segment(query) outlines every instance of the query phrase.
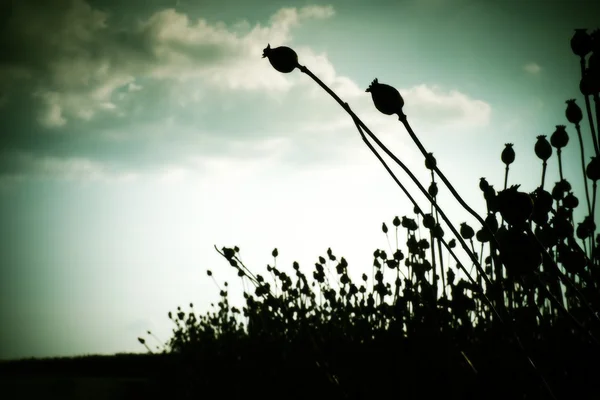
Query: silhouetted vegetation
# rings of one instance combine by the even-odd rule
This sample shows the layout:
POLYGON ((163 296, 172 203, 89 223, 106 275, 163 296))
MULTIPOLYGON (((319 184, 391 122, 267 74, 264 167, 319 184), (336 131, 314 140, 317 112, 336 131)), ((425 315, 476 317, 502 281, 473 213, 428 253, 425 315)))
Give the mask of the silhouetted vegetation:
POLYGON ((313 270, 307 273, 295 262, 287 272, 277 264, 278 251, 273 249, 273 263, 267 267, 271 279, 255 274, 242 262, 239 247, 216 249, 251 289, 244 293, 245 306, 239 309, 229 303, 226 283, 215 310, 200 314, 179 308, 168 316, 176 326, 164 350, 179 360, 171 376, 178 395, 225 397, 371 399, 387 395, 407 399, 416 398, 487 399, 598 398, 600 391, 599 343, 600 327, 600 235, 596 235, 595 212, 600 166, 597 132, 600 121, 600 33, 577 30, 570 44, 581 62, 581 91, 586 103, 586 119, 595 148, 584 149, 582 129, 583 113, 574 100, 567 100, 566 117, 577 133, 582 160, 562 160, 562 150, 569 142, 566 125, 558 125, 548 141, 544 135, 532 138, 532 149, 542 162, 540 186, 527 191, 519 185, 507 187, 509 168, 518 154, 510 142, 501 152, 500 161, 506 166, 503 188, 497 191, 484 177, 479 183, 486 216, 481 217, 463 201, 442 173, 433 156, 422 146, 401 109, 405 101, 394 88, 374 80, 369 89, 377 109, 388 115, 396 114, 423 154, 431 179, 427 190, 370 131, 341 99, 299 62, 291 48, 266 48, 264 55, 278 71, 288 73, 297 68, 315 80, 351 115, 361 136, 414 205, 414 214, 394 218, 381 226, 390 248, 374 250, 372 269, 355 280, 348 272, 348 263, 330 249, 316 260, 313 270), (474 228, 463 222, 456 230, 436 201, 439 190, 448 190, 481 225, 474 228), (431 204, 421 208, 384 161, 371 141, 384 150, 409 176, 431 204), (580 202, 561 172, 565 161, 581 164, 586 189, 580 202), (546 163, 556 159, 560 178, 550 189, 546 163), (577 222, 573 212, 584 207, 584 217, 577 222), (464 265, 458 249, 469 257, 470 265, 464 265), (447 241, 444 229, 451 230, 453 237, 447 241), (591 161, 584 150, 593 151, 591 161), (438 177, 445 186, 438 188, 438 177))

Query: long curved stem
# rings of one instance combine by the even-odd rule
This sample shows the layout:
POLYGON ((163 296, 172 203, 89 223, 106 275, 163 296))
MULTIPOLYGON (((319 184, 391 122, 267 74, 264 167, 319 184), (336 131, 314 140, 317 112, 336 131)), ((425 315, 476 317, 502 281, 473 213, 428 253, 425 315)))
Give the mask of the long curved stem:
MULTIPOLYGON (((308 75, 338 102, 352 117, 357 127, 361 127, 384 151, 391 158, 404 169, 428 200, 432 203, 459 241, 463 248, 475 263, 480 273, 485 279, 487 284, 491 286, 489 279, 474 256, 469 250, 464 241, 458 232, 448 219, 445 214, 433 200, 428 193, 405 165, 379 141, 379 140, 354 113, 350 108, 347 103, 345 103, 328 87, 306 67, 298 65, 299 70, 308 75)), ((551 398, 556 399, 550 387, 543 374, 537 367, 525 349, 517 333, 512 320, 509 316, 505 321, 508 322, 507 326, 511 332, 519 348, 533 369, 538 375, 543 384, 545 389, 551 398)), ((486 227, 490 233, 492 232, 490 228, 480 216, 466 204, 441 172, 436 166, 434 169, 463 207, 478 219, 482 226, 486 227)), ((405 118, 404 122, 405 126, 415 141, 420 144, 405 118)), ((499 304, 505 315, 509 314, 504 304, 499 304)), ((492 239, 496 244, 498 243, 494 235, 492 234, 492 239)), ((496 314, 502 322, 503 321, 496 311, 496 314)), ((423 156, 428 157, 425 151, 423 156)), ((489 304, 494 309, 492 303, 489 304)), ((424 150, 422 145, 419 147, 424 150)))
MULTIPOLYGON (((411 201, 421 217, 424 217, 424 214, 414 199, 402 184, 370 142, 369 142, 364 134, 362 129, 357 120, 355 120, 356 126, 363 140, 374 154, 379 160, 390 175, 407 197, 411 201)), ((439 238, 439 242, 442 243, 452 256, 459 267, 465 274, 471 282, 472 284, 476 285, 477 283, 470 273, 469 273, 443 238, 439 238)), ((502 319, 489 298, 482 292, 482 296, 489 304, 491 308, 498 318, 502 321, 502 319)), ((406 168, 404 164, 400 162, 402 168, 406 168)))
MULTIPOLYGON (((466 244, 454 226, 449 220, 443 211, 433 200, 425 188, 421 184, 411 171, 380 141, 349 107, 347 103, 344 102, 326 85, 307 68, 304 66, 299 66, 300 70, 308 75, 339 103, 354 120, 356 125, 360 126, 379 147, 383 149, 386 154, 403 169, 423 194, 440 214, 448 226, 459 241, 464 249, 476 266, 480 274, 484 275, 487 284, 492 285, 479 264, 477 259, 471 252, 466 244)), ((484 224, 485 222, 481 220, 484 224)))
MULTIPOLYGON (((600 151, 597 138, 596 137, 596 131, 592 114, 590 101, 588 95, 584 95, 585 104, 586 106, 586 110, 590 127, 591 134, 593 141, 594 148, 597 156, 600 156, 600 151)), ((585 57, 581 57, 580 62, 581 75, 584 76, 586 68, 586 64, 585 57)))
POLYGON ((593 214, 590 202, 589 192, 588 187, 586 174, 585 157, 583 142, 580 125, 576 123, 576 129, 580 146, 581 161, 584 183, 585 192, 589 215, 593 214))
MULTIPOLYGON (((491 237, 491 239, 499 248, 499 245, 495 236, 492 231, 484 220, 466 203, 454 188, 453 186, 441 171, 437 165, 432 166, 435 171, 455 198, 464 209, 477 219, 480 224, 487 229, 491 237)), ((428 158, 428 153, 414 132, 405 115, 403 119, 401 116, 400 120, 415 143, 425 158, 428 158)))
MULTIPOLYGON (((596 123, 597 128, 598 128, 597 132, 598 138, 597 143, 598 143, 600 143, 600 96, 596 92, 593 96, 595 105, 596 123)), ((597 150, 596 153, 597 156, 600 156, 600 144, 598 144, 597 150)))

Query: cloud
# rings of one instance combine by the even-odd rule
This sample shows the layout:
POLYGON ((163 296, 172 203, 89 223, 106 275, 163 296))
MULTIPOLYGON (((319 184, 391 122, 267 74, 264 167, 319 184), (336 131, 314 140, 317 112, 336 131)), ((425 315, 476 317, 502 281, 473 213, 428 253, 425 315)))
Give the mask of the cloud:
POLYGON ((541 70, 541 68, 538 64, 534 62, 532 62, 525 64, 523 67, 524 70, 529 73, 535 75, 539 74, 541 70))
MULTIPOLYGON (((198 161, 202 159, 221 159, 268 160, 291 164, 327 162, 354 157, 362 144, 351 119, 328 95, 304 73, 279 74, 261 57, 264 46, 290 45, 293 30, 309 20, 323 20, 336 15, 332 7, 311 6, 279 9, 264 24, 241 21, 229 25, 187 15, 173 9, 157 10, 134 24, 113 24, 109 11, 98 11, 82 0, 25 0, 15 3, 14 14, 7 26, 10 34, 0 37, 0 44, 6 48, 5 61, 0 68, 0 117, 7 121, 5 135, 0 136, 0 174, 18 175, 57 176, 72 179, 118 179, 148 172, 161 175, 168 182, 184 179, 189 170, 209 171, 215 165, 198 161)), ((489 122, 490 106, 459 92, 423 85, 400 90, 407 101, 406 109, 411 121, 422 121, 433 125, 482 126, 489 122)), ((306 46, 294 46, 302 64, 306 65, 347 102, 376 133, 398 130, 397 120, 378 114, 364 90, 369 82, 358 83, 336 72, 326 53, 318 53, 306 46)))

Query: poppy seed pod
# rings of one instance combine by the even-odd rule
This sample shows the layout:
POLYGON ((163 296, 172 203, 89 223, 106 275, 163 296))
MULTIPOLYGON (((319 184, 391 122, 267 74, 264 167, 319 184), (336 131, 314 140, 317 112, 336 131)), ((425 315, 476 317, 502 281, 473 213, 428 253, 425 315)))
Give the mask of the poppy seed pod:
POLYGON ((590 162, 587 166, 586 170, 586 174, 587 178, 595 182, 599 180, 600 178, 600 161, 598 157, 592 156, 590 162))
POLYGON ((460 229, 460 233, 463 239, 469 240, 473 237, 475 233, 473 229, 468 225, 465 223, 461 223, 460 229))
POLYGON ((571 123, 577 125, 581 122, 582 118, 583 118, 582 111, 578 105, 576 104, 575 99, 570 99, 566 101, 567 106, 566 113, 567 120, 571 123))
POLYGON ((572 38, 570 42, 571 48, 574 54, 580 57, 585 57, 592 49, 592 40, 591 36, 587 33, 587 29, 575 29, 575 33, 572 38))
POLYGON ((491 237, 489 231, 483 228, 479 230, 478 230, 476 234, 476 240, 482 243, 486 243, 490 241, 491 237))
POLYGON ((438 188, 436 183, 432 181, 428 189, 428 192, 431 197, 436 197, 438 193, 438 188))
POLYGON ((504 149, 501 154, 501 158, 502 162, 508 166, 509 165, 515 160, 515 154, 512 143, 506 143, 504 149))
POLYGON ((437 163, 435 157, 434 158, 433 153, 428 153, 426 158, 425 159, 425 167, 429 170, 434 170, 437 165, 437 163))
POLYGON ((391 86, 379 83, 376 77, 366 90, 366 91, 371 93, 374 104, 377 110, 384 114, 389 115, 397 114, 401 121, 405 116, 402 110, 404 105, 404 101, 398 90, 391 86))
POLYGON ((423 226, 428 229, 432 229, 435 225, 436 223, 434 218, 432 214, 430 213, 426 214, 425 214, 423 218, 423 226))
POLYGON ((550 141, 552 145, 553 146, 558 149, 560 149, 564 147, 568 144, 569 138, 569 137, 565 129, 567 127, 564 125, 556 125, 556 129, 552 135, 551 136, 550 141))
POLYGON ((263 54, 262 58, 268 58, 272 66, 278 71, 282 73, 288 73, 292 72, 295 68, 299 66, 298 61, 298 57, 295 51, 288 47, 282 46, 272 49, 268 43, 268 46, 263 50, 263 54))
POLYGON ((552 154, 552 147, 546 138, 546 134, 537 136, 537 141, 534 147, 535 152, 538 158, 544 161, 548 160, 552 154))
POLYGON ((493 233, 497 232, 497 231, 499 227, 498 222, 494 213, 490 213, 485 219, 485 221, 487 225, 493 233))
POLYGON ((484 193, 488 190, 489 186, 489 184, 486 179, 487 178, 482 177, 480 180, 479 186, 480 190, 484 192, 484 193))
POLYGON ((572 209, 576 208, 579 204, 579 202, 572 192, 569 192, 565 198, 563 199, 563 203, 564 207, 571 209, 572 209))
POLYGON ((497 196, 498 200, 498 207, 501 214, 505 221, 514 226, 521 226, 529 219, 533 211, 534 204, 532 198, 526 193, 517 191, 519 185, 515 185, 508 189, 499 192, 497 196))

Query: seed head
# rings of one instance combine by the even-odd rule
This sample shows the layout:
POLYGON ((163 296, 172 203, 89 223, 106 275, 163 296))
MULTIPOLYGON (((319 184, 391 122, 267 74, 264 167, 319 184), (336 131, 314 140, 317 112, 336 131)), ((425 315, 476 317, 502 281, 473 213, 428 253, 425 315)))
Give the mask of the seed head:
POLYGON ((398 90, 391 86, 379 83, 376 77, 366 90, 366 91, 371 93, 374 104, 378 111, 384 114, 389 115, 397 114, 400 120, 404 120, 405 116, 402 109, 404 105, 404 101, 398 90))
POLYGON ((535 152, 538 158, 546 162, 550 157, 552 153, 552 147, 546 138, 546 134, 537 136, 537 141, 534 147, 535 152))
POLYGON ((505 149, 503 150, 501 154, 501 158, 502 162, 506 164, 507 166, 514 162, 515 158, 515 154, 512 143, 506 143, 505 145, 505 149))
POLYGON ((578 105, 576 104, 575 99, 570 99, 566 101, 567 106, 566 113, 567 120, 571 123, 577 125, 581 122, 582 118, 583 118, 582 111, 578 105))
POLYGON ((560 149, 564 147, 568 144, 569 138, 569 137, 565 129, 567 127, 564 125, 556 125, 556 129, 552 135, 551 136, 550 141, 552 145, 553 146, 558 149, 560 149))
POLYGON ((262 58, 268 58, 272 66, 278 71, 284 73, 288 73, 292 72, 295 68, 299 66, 297 53, 292 49, 288 47, 284 46, 277 47, 272 49, 268 43, 268 46, 263 50, 263 54, 262 58))

